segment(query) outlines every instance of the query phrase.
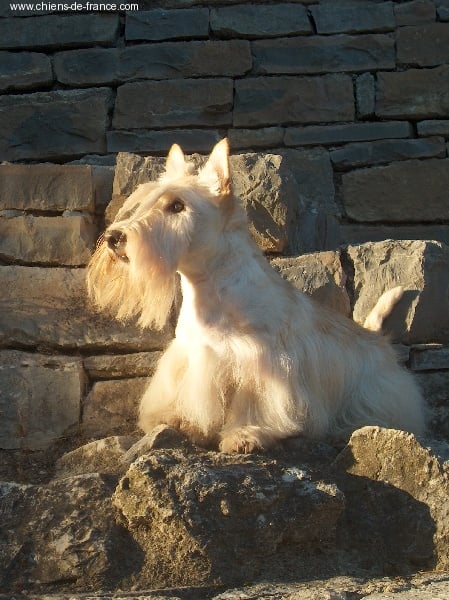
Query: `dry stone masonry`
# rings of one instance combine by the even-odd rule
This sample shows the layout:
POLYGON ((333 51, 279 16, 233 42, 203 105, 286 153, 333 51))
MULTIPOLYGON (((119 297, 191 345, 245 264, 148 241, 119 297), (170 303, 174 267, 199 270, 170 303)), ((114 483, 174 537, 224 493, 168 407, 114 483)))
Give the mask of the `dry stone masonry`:
POLYGON ((76 591, 96 593, 95 598, 129 598, 125 592, 101 595, 99 590, 136 590, 172 587, 163 597, 227 600, 234 598, 385 598, 384 592, 397 592, 399 598, 449 598, 449 500, 449 2, 445 0, 253 0, 137 0, 138 10, 53 12, 49 5, 13 10, 3 1, 0 14, 0 600, 27 592, 56 600, 76 591), (192 447, 180 434, 163 426, 142 439, 135 427, 135 414, 140 395, 174 329, 174 320, 161 332, 139 330, 133 322, 125 326, 93 311, 86 299, 85 268, 100 233, 136 185, 159 177, 169 145, 177 141, 199 165, 216 141, 227 135, 231 141, 233 186, 246 207, 251 234, 281 275, 317 300, 362 323, 382 291, 401 283, 406 293, 385 325, 402 363, 414 373, 429 403, 429 430, 427 439, 370 427, 355 432, 345 447, 293 439, 268 456, 230 457, 192 447), (417 571, 441 572, 410 578, 417 571))

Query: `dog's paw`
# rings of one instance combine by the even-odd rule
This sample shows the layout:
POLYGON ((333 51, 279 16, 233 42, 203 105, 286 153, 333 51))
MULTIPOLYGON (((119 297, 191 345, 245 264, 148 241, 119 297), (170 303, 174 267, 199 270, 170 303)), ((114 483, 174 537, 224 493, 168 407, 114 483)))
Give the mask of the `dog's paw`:
POLYGON ((264 434, 260 427, 253 426, 244 427, 233 429, 222 433, 222 439, 219 446, 220 451, 226 453, 234 453, 247 454, 264 450, 269 445, 268 440, 268 436, 264 434))

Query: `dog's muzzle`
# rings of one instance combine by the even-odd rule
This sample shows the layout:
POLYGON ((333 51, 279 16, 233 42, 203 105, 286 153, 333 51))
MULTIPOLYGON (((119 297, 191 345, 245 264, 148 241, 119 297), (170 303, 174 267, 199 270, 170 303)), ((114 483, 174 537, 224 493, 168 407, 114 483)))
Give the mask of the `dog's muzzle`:
POLYGON ((126 248, 127 238, 125 233, 119 230, 109 230, 104 235, 104 240, 106 244, 109 251, 117 258, 125 262, 130 262, 126 253, 126 248))

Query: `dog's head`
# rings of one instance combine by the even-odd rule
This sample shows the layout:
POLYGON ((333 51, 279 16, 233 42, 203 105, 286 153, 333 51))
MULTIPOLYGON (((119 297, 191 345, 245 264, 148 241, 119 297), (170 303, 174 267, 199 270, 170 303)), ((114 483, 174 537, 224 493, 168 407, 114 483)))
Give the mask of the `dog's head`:
POLYGON ((98 245, 89 265, 87 278, 89 295, 98 308, 111 310, 118 319, 126 319, 139 314, 140 325, 162 328, 168 318, 175 294, 175 273, 179 271, 193 278, 200 275, 208 256, 212 255, 220 239, 220 232, 230 224, 235 205, 230 186, 228 141, 224 139, 215 146, 207 162, 196 175, 192 173, 193 168, 178 145, 173 145, 167 157, 165 172, 158 181, 141 185, 124 203, 113 222, 99 239, 98 245))

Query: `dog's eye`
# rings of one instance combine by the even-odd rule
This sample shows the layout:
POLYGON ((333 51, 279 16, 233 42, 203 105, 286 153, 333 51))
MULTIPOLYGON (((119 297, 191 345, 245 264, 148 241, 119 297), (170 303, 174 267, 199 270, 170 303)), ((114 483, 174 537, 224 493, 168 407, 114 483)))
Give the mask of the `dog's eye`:
POLYGON ((175 199, 167 206, 167 210, 172 213, 178 213, 182 212, 185 208, 185 204, 179 199, 175 199))

